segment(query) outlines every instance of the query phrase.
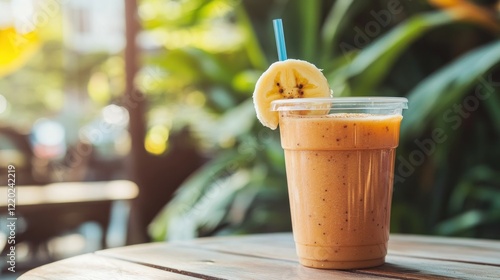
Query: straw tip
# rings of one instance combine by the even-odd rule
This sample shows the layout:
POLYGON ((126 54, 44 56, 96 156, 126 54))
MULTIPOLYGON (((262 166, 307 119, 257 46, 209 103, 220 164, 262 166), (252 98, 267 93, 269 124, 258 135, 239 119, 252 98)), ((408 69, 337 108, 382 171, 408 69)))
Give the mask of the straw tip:
POLYGON ((282 21, 281 17, 273 20, 273 23, 275 34, 277 48, 279 60, 282 61, 287 59, 286 48, 282 21))

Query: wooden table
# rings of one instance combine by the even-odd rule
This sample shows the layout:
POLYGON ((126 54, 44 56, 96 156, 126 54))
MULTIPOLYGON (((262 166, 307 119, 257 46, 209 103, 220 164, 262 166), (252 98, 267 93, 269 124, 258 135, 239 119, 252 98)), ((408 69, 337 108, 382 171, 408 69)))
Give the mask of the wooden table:
POLYGON ((433 279, 500 279, 500 241, 418 236, 414 235, 391 235, 386 265, 374 268, 341 271, 313 269, 301 266, 298 262, 291 233, 277 233, 241 236, 202 238, 188 241, 165 243, 151 243, 104 250, 63 260, 33 269, 18 278, 22 280, 43 279, 217 279, 433 279))

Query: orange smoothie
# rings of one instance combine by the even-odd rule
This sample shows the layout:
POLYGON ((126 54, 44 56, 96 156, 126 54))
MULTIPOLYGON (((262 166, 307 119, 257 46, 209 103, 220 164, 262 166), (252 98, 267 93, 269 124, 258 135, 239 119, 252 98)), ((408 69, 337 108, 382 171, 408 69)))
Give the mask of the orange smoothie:
POLYGON ((330 269, 348 269, 377 266, 385 262, 389 232, 395 153, 399 140, 401 114, 379 115, 344 113, 319 116, 305 116, 281 111, 279 123, 282 147, 285 151, 286 168, 294 238, 297 251, 301 264, 311 267, 330 269))

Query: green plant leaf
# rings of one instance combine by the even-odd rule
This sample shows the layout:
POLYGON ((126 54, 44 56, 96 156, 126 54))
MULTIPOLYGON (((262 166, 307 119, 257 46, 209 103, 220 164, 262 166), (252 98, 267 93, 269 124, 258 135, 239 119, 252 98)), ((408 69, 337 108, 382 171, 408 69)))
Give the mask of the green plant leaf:
MULTIPOLYGON (((485 107, 489 114, 490 114, 490 118, 493 124, 493 127, 496 133, 498 138, 500 138, 500 98, 499 96, 500 90, 493 91, 492 88, 490 88, 484 87, 479 90, 483 92, 480 94, 486 94, 487 90, 490 94, 490 95, 488 99, 489 101, 485 103, 485 107)), ((497 89, 498 87, 498 83, 496 83, 497 89)), ((493 81, 486 81, 491 83, 493 81)))
POLYGON ((248 185, 251 179, 251 173, 245 169, 240 169, 225 177, 219 178, 207 187, 207 191, 205 193, 190 210, 182 215, 182 220, 191 220, 195 227, 196 231, 187 234, 186 229, 176 226, 168 227, 168 233, 167 237, 169 240, 182 239, 186 239, 185 236, 191 236, 199 232, 206 234, 211 232, 219 225, 226 215, 234 198, 239 190, 248 185))
POLYGON ((302 44, 301 45, 302 59, 309 61, 313 61, 315 55, 315 51, 317 43, 317 34, 316 30, 318 30, 319 22, 318 12, 320 9, 319 7, 320 1, 299 1, 298 6, 301 12, 299 14, 302 28, 300 29, 301 33, 300 35, 302 44))
POLYGON ((264 70, 268 67, 268 63, 258 41, 257 37, 253 28, 250 20, 245 10, 241 4, 235 9, 237 16, 238 20, 238 24, 241 30, 244 34, 246 39, 244 47, 248 56, 251 65, 257 69, 264 70))
POLYGON ((223 143, 232 140, 233 142, 242 135, 249 132, 256 120, 255 110, 252 99, 250 98, 235 107, 225 112, 221 117, 211 121, 207 119, 203 122, 199 122, 192 124, 193 131, 197 135, 207 144, 212 145, 219 145, 224 146, 223 143))
POLYGON ((198 170, 181 185, 174 195, 174 198, 162 209, 149 226, 148 230, 153 239, 159 241, 167 239, 168 227, 182 216, 189 212, 204 196, 208 190, 207 186, 211 185, 222 177, 227 176, 233 172, 240 164, 246 160, 245 156, 234 150, 225 150, 212 160, 207 163, 198 170))
POLYGON ((486 216, 484 212, 479 210, 471 210, 458 215, 455 217, 444 221, 439 224, 436 228, 436 233, 442 235, 449 235, 477 226, 482 223, 486 220, 486 216))
POLYGON ((430 119, 445 111, 446 108, 451 109, 454 103, 462 103, 459 98, 475 84, 478 83, 478 79, 500 61, 500 41, 494 41, 494 42, 474 50, 467 53, 429 77, 422 82, 408 95, 409 103, 409 108, 405 114, 405 119, 402 123, 401 132, 402 136, 409 137, 412 135, 416 135, 423 130, 430 119))
POLYGON ((343 75, 338 75, 336 81, 334 79, 334 84, 340 82, 344 83, 348 82, 350 86, 351 94, 355 96, 367 95, 373 92, 375 87, 381 82, 403 50, 404 50, 413 42, 423 34, 429 30, 438 26, 449 23, 453 20, 449 15, 442 12, 431 12, 429 13, 416 15, 394 28, 386 34, 375 41, 367 47, 360 51, 353 61, 342 70, 343 75))
MULTIPOLYGON (((331 60, 332 55, 335 51, 334 46, 336 46, 342 31, 351 21, 356 12, 367 3, 366 1, 346 0, 337 0, 332 6, 325 20, 321 30, 321 42, 322 48, 321 63, 322 61, 321 67, 327 68, 329 66, 324 63, 331 60)), ((315 1, 307 1, 311 3, 315 1)))

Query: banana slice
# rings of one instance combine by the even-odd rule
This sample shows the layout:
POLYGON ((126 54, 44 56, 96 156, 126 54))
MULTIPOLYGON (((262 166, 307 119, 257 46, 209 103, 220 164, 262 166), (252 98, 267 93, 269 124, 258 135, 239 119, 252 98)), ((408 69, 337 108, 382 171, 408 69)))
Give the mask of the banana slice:
POLYGON ((272 129, 276 129, 279 121, 279 113, 275 111, 271 111, 271 102, 278 99, 330 97, 330 89, 327 80, 319 69, 314 65, 306 61, 293 59, 275 62, 261 75, 256 84, 253 96, 254 104, 258 119, 263 125, 272 129))

